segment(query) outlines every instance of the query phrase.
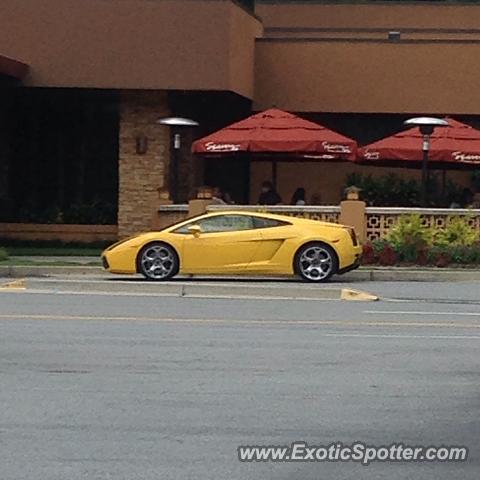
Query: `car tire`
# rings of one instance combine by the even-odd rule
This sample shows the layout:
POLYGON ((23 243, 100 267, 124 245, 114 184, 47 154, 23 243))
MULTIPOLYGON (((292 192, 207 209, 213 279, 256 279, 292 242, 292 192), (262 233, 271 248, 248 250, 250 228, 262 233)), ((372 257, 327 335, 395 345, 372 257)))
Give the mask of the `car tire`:
POLYGON ((321 242, 315 242, 304 245, 300 248, 295 256, 294 263, 294 269, 296 274, 300 276, 303 280, 314 283, 321 283, 326 281, 334 274, 338 272, 338 258, 336 253, 333 248, 326 244, 321 242))
POLYGON ((143 275, 147 280, 154 281, 164 281, 170 279, 178 273, 179 269, 179 258, 177 253, 170 245, 160 242, 155 242, 147 245, 142 248, 137 257, 137 271, 143 275))

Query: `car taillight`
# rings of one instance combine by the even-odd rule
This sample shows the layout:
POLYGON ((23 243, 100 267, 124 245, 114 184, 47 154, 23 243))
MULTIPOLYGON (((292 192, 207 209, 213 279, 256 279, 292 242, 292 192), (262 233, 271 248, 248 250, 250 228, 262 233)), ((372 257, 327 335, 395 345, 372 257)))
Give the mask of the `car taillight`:
POLYGON ((355 230, 354 228, 350 228, 348 229, 353 245, 356 246, 358 245, 358 242, 355 230))

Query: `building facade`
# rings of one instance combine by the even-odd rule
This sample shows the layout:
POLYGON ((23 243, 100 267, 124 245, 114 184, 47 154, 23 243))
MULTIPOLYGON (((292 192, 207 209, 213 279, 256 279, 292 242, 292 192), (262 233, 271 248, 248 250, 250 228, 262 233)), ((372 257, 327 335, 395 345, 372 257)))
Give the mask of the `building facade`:
MULTIPOLYGON (((201 126, 182 131, 179 196, 183 203, 193 196, 198 185, 217 184, 230 190, 237 202, 254 202, 260 182, 271 175, 267 162, 217 161, 191 157, 189 146, 192 140, 257 111, 275 106, 314 119, 364 144, 399 130, 404 119, 413 114, 452 115, 480 127, 480 94, 477 85, 480 44, 480 4, 449 2, 356 2, 189 0, 20 0, 2 0, 0 7, 2 26, 0 33, 0 222, 118 223, 120 237, 148 228, 160 197, 169 190, 169 167, 172 155, 171 131, 157 122, 163 116, 185 116, 196 120, 201 126)), ((345 176, 360 171, 358 166, 347 164, 302 164, 294 168, 286 162, 278 171, 279 191, 286 200, 299 184, 322 197, 322 203, 338 202, 345 176)), ((449 177, 466 186, 469 175, 454 171, 449 177)), ((381 175, 386 171, 363 166, 361 171, 381 175)), ((418 171, 402 171, 404 175, 417 177, 418 171)))

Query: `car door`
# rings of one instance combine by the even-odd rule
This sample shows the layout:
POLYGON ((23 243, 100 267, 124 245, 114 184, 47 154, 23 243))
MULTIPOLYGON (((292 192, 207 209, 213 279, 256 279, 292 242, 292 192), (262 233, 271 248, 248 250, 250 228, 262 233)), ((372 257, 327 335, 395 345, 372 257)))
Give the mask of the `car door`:
POLYGON ((261 233, 254 228, 253 219, 250 215, 230 214, 219 214, 196 221, 182 227, 181 231, 176 232, 184 235, 181 259, 181 271, 187 273, 241 273, 246 270, 261 242, 262 238, 261 233), (188 227, 192 225, 198 225, 201 230, 197 235, 189 234, 188 227))
POLYGON ((285 247, 289 239, 295 239, 298 235, 296 228, 287 221, 279 220, 266 217, 255 216, 253 224, 262 237, 262 243, 256 251, 248 268, 253 272, 278 273, 289 273, 291 269, 291 251, 285 247))

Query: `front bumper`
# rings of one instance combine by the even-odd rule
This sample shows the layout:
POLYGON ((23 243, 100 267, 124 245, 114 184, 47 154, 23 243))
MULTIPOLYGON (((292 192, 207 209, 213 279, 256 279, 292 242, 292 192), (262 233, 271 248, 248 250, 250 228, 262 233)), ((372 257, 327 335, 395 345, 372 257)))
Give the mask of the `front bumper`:
POLYGON ((102 255, 101 259, 103 267, 105 270, 109 270, 110 268, 108 261, 105 255, 102 255))

